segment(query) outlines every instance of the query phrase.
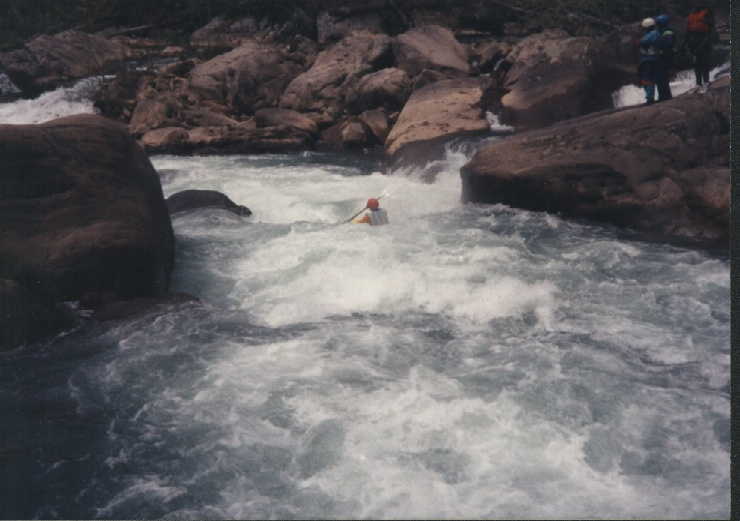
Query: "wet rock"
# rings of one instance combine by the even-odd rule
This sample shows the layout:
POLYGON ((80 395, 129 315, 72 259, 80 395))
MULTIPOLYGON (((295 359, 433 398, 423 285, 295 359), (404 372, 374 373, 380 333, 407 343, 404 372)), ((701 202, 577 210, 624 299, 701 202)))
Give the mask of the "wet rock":
POLYGON ((277 103, 285 88, 293 78, 303 70, 301 65, 292 61, 289 56, 277 45, 253 40, 248 40, 230 52, 218 56, 195 67, 190 74, 190 88, 204 98, 217 101, 240 113, 250 114, 261 108, 274 107, 277 103))
POLYGON ((76 324, 76 318, 70 310, 50 297, 37 294, 13 280, 0 279, 0 351, 9 349, 45 338, 65 329, 72 327, 76 324))
POLYGON ((729 235, 729 205, 730 187, 727 167, 729 163, 729 81, 716 81, 707 94, 690 94, 648 107, 638 107, 589 115, 556 124, 544 129, 523 133, 481 149, 462 171, 464 199, 469 201, 506 204, 527 209, 561 213, 566 216, 587 218, 637 229, 647 237, 726 249, 729 235))
POLYGON ((99 36, 71 30, 53 35, 41 35, 26 43, 24 48, 0 54, 0 67, 26 95, 36 95, 43 91, 57 86, 69 80, 83 78, 99 74, 108 66, 128 58, 129 54, 128 48, 119 42, 109 40, 99 36))
POLYGON ((203 208, 218 208, 226 210, 241 216, 248 216, 253 213, 247 207, 234 203, 229 197, 222 193, 214 190, 185 190, 174 194, 166 199, 167 208, 171 214, 203 208))
POLYGON ((518 128, 533 128, 545 126, 558 121, 568 119, 611 106, 611 92, 624 83, 624 78, 608 69, 606 65, 612 61, 608 57, 610 51, 602 41, 587 37, 571 37, 562 30, 550 30, 527 37, 517 44, 505 59, 510 67, 505 77, 504 87, 508 92, 501 100, 503 121, 518 128))
POLYGON ((413 77, 425 69, 436 70, 455 75, 466 75, 470 73, 470 69, 466 50, 455 38, 454 34, 448 29, 437 25, 427 25, 412 29, 396 37, 393 46, 398 68, 403 70, 413 77))
POLYGON ((431 146, 436 147, 440 140, 456 136, 489 132, 489 127, 482 104, 484 90, 480 81, 474 78, 459 78, 432 83, 414 92, 399 116, 385 143, 386 154, 396 162, 423 160, 424 150, 431 146))
POLYGON ((316 122, 310 118, 296 111, 287 109, 273 108, 259 109, 255 114, 256 123, 258 127, 281 126, 287 126, 314 136, 318 131, 318 126, 316 122))
POLYGON ((386 68, 362 77, 355 85, 351 87, 347 95, 347 104, 350 109, 356 112, 382 107, 392 111, 401 109, 407 100, 411 92, 411 83, 408 74, 403 70, 396 68, 386 68))
POLYGON ((343 110, 347 91, 363 76, 385 66, 391 58, 391 40, 388 36, 361 32, 355 32, 319 54, 311 68, 294 79, 284 92, 280 101, 280 107, 304 112, 313 111, 327 114, 333 119, 343 110))
POLYGON ((167 291, 174 260, 174 237, 158 176, 145 154, 122 125, 95 115, 77 115, 56 120, 40 125, 0 125, 0 171, 4 172, 0 186, 0 220, 5 224, 0 230, 0 277, 13 280, 55 301, 78 300, 82 294, 92 291, 107 291, 121 298, 162 295, 167 291))

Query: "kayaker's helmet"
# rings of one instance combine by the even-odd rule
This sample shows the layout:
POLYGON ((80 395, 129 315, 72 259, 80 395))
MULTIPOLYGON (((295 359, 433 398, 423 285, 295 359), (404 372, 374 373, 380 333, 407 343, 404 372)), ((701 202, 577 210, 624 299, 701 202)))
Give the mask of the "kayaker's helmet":
POLYGON ((660 26, 666 26, 668 23, 670 19, 669 15, 665 14, 661 14, 655 18, 655 23, 660 26))
POLYGON ((369 198, 367 202, 366 207, 370 209, 378 209, 379 207, 379 203, 378 199, 373 198, 369 198))
POLYGON ((645 18, 641 23, 641 25, 644 29, 650 28, 655 26, 655 21, 653 18, 647 17, 649 18, 645 18))

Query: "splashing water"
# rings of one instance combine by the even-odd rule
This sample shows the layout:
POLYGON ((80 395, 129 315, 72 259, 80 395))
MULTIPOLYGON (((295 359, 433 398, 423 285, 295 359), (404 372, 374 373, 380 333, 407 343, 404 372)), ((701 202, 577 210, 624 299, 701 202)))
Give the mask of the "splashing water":
MULTIPOLYGON (((645 104, 645 95, 644 91, 641 87, 634 85, 626 85, 621 88, 612 94, 612 99, 615 108, 640 105, 645 104)), ((675 97, 690 91, 697 86, 695 76, 693 70, 685 70, 677 73, 673 80, 670 82, 671 94, 675 97)), ((715 68, 710 71, 710 82, 712 82, 718 77, 727 73, 727 64, 723 64, 715 68)))
POLYGON ((110 77, 97 77, 82 79, 70 87, 62 87, 42 94, 36 99, 24 100, 18 100, 10 103, 0 104, 0 124, 36 124, 71 115, 82 113, 95 113, 91 93, 100 86, 100 82, 110 77))
MULTIPOLYGON (((0 388, 20 411, 40 395, 56 404, 48 433, 7 436, 8 442, 42 447, 28 470, 38 491, 20 517, 193 518, 695 518, 729 516, 729 263, 695 251, 619 239, 611 229, 568 222, 546 214, 460 203, 459 168, 470 154, 450 148, 445 159, 430 167, 438 174, 433 184, 422 171, 412 169, 389 176, 370 174, 377 166, 359 159, 312 153, 294 155, 154 158, 167 195, 188 188, 218 189, 255 212, 248 220, 220 210, 204 209, 174 218, 178 249, 174 288, 200 295, 204 303, 173 306, 168 311, 62 339, 40 351, 19 351, 0 363, 13 366, 12 391, 0 388), (391 223, 383 228, 340 223, 369 197, 382 193, 391 223)), ((7 425, 22 425, 11 413, 7 425)))

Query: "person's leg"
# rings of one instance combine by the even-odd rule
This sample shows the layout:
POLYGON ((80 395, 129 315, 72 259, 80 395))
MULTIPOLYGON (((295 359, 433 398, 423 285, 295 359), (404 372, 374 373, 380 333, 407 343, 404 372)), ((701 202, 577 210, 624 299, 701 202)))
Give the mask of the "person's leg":
POLYGON ((643 88, 645 92, 646 100, 646 104, 651 104, 655 102, 655 84, 651 82, 643 82, 643 88))

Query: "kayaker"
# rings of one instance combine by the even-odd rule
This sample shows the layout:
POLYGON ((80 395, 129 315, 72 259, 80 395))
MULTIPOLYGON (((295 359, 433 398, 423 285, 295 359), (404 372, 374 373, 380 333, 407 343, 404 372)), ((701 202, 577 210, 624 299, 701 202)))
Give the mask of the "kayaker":
POLYGON ((387 212, 380 207, 378 199, 370 198, 367 202, 365 209, 366 211, 360 216, 351 221, 354 223, 361 224, 365 223, 373 226, 384 225, 389 223, 387 212))

